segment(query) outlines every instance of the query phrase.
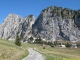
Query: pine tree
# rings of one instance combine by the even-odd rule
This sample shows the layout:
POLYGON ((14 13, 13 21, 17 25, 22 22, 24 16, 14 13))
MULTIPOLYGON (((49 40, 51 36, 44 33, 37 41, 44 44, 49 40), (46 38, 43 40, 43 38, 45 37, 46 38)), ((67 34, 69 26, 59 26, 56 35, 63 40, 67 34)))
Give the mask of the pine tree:
POLYGON ((17 34, 15 42, 16 45, 21 46, 21 39, 18 34, 17 34))

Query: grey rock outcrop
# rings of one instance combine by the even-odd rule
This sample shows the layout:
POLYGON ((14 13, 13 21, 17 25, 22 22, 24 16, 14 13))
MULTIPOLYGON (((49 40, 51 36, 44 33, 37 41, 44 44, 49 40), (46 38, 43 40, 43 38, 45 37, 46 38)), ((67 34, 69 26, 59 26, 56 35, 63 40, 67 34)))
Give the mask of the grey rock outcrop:
POLYGON ((43 10, 42 11, 40 15, 39 15, 33 26, 33 33, 32 33, 34 37, 40 37, 46 40, 51 40, 52 41, 59 40, 63 40, 76 41, 80 39, 80 29, 79 31, 80 25, 80 10, 77 11, 65 8, 58 7, 54 6, 52 6, 47 8, 43 10))
POLYGON ((30 38, 32 35, 32 26, 34 23, 35 19, 33 15, 30 15, 28 16, 23 19, 22 28, 21 36, 23 41, 29 40, 27 39, 30 38))
POLYGON ((45 40, 52 41, 59 40, 63 40, 76 41, 80 39, 80 10, 77 11, 65 8, 53 6, 51 6, 41 11, 40 16, 39 14, 38 18, 35 19, 33 15, 25 16, 27 17, 23 18, 20 16, 16 14, 9 14, 8 16, 0 26, 0 38, 11 40, 15 40, 16 36, 16 35, 18 32, 23 41, 29 40, 27 39, 31 37, 31 36, 36 38, 40 37, 45 40))
POLYGON ((27 37, 29 33, 30 33, 29 37, 32 33, 31 34, 32 29, 32 25, 34 22, 34 17, 31 15, 27 17, 24 18, 24 19, 20 16, 16 14, 9 14, 2 24, 0 26, 0 38, 11 40, 15 40, 16 39, 16 35, 19 34, 22 38, 23 40, 26 36, 27 38, 25 39, 29 38, 27 37))
POLYGON ((3 21, 5 22, 1 24, 0 29, 0 37, 4 39, 14 40, 16 37, 17 32, 20 31, 21 27, 20 24, 22 21, 22 20, 21 16, 19 16, 16 14, 9 14, 8 17, 3 21))

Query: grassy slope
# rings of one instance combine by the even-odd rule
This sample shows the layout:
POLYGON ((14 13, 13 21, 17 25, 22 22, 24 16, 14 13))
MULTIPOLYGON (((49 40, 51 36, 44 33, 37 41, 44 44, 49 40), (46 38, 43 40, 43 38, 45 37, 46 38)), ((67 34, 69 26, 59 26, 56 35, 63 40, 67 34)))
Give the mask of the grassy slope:
POLYGON ((28 55, 28 53, 27 49, 26 44, 22 44, 22 46, 20 47, 15 45, 14 42, 9 41, 1 39, 0 40, 0 60, 20 60, 27 55, 28 55))
POLYGON ((46 46, 46 49, 43 49, 43 47, 38 45, 33 44, 23 43, 21 47, 15 45, 14 42, 9 41, 0 39, 0 60, 20 60, 27 55, 28 55, 28 53, 27 49, 30 48, 35 48, 40 51, 41 51, 41 52, 46 58, 46 60, 80 60, 80 49, 73 49, 67 48, 63 49, 59 48, 51 48, 50 46, 46 46))
POLYGON ((43 54, 46 58, 46 60, 80 60, 80 49, 77 49, 73 48, 75 49, 65 48, 51 48, 50 46, 46 46, 46 49, 43 49, 43 47, 39 45, 31 44, 27 44, 28 47, 37 48, 35 49, 40 51, 39 52, 43 54))
POLYGON ((46 57, 47 60, 80 60, 80 49, 76 49, 64 48, 52 48, 48 46, 46 46, 46 49, 42 49, 42 47, 38 47, 38 50, 42 52, 43 52, 43 53, 46 57))

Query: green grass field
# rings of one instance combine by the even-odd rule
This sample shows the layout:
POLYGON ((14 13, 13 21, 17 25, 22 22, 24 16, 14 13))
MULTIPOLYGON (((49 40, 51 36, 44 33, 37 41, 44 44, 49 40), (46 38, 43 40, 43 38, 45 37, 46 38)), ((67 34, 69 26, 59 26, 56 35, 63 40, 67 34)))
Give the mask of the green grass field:
POLYGON ((46 56, 47 60, 80 60, 80 49, 74 49, 64 48, 66 49, 62 48, 52 48, 48 46, 47 46, 45 50, 40 48, 38 49, 42 52, 44 52, 42 53, 46 56))
POLYGON ((28 55, 28 53, 27 49, 30 48, 36 48, 36 50, 37 50, 41 53, 43 54, 41 55, 44 55, 46 59, 47 60, 80 60, 80 49, 76 49, 66 48, 51 48, 50 46, 46 46, 46 49, 42 49, 44 48, 40 45, 33 44, 23 43, 22 42, 22 46, 16 46, 14 43, 14 42, 6 40, 0 39, 0 60, 20 60, 26 56, 28 55))
POLYGON ((7 40, 0 39, 0 60, 20 60, 24 57, 28 55, 28 53, 27 48, 25 44, 22 44, 22 46, 17 46, 14 44, 15 43, 7 40))

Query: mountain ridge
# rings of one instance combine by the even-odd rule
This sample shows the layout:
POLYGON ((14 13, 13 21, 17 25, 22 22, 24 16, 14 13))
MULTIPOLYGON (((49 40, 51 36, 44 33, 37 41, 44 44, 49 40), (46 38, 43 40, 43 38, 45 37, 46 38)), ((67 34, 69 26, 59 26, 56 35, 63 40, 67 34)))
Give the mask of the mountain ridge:
POLYGON ((80 39, 80 10, 74 10, 67 8, 58 7, 54 6, 49 6, 51 7, 48 7, 42 10, 39 16, 37 17, 39 18, 36 18, 32 15, 27 16, 24 18, 23 18, 20 16, 16 14, 9 14, 2 24, 0 26, 0 38, 11 40, 15 40, 17 32, 19 32, 19 34, 21 37, 23 41, 25 41, 32 36, 34 39, 34 37, 39 38, 39 37, 46 40, 52 41, 59 40, 63 40, 76 41, 80 39))
POLYGON ((80 16, 80 10, 77 11, 68 9, 66 8, 59 7, 53 6, 47 8, 43 10, 42 11, 40 15, 39 15, 33 26, 33 35, 36 35, 38 37, 42 37, 44 39, 45 38, 47 40, 53 40, 51 41, 60 40, 65 40, 74 41, 75 39, 75 41, 79 40, 80 37, 79 36, 80 30, 79 32, 80 22, 79 24, 80 16))

